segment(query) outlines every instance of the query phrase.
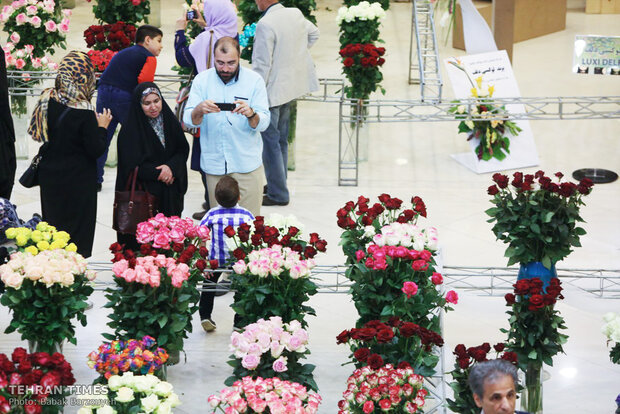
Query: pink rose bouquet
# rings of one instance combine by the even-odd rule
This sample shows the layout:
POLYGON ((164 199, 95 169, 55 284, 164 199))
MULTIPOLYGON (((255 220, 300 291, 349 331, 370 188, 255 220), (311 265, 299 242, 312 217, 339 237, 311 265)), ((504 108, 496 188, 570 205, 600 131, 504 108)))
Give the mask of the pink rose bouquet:
POLYGON ((343 399, 338 404, 338 414, 367 414, 386 411, 405 413, 414 413, 422 411, 428 391, 423 388, 423 377, 414 373, 413 369, 406 363, 402 363, 397 368, 390 364, 374 370, 368 366, 355 370, 347 381, 347 388, 343 395, 343 399))
POLYGON ((83 311, 87 306, 86 300, 94 290, 91 283, 97 274, 86 269, 87 264, 85 259, 77 253, 61 249, 45 250, 34 256, 27 252, 14 252, 8 262, 0 267, 0 277, 6 286, 6 291, 0 299, 1 304, 8 307, 13 313, 13 318, 5 333, 17 331, 21 333, 22 339, 36 342, 39 350, 45 352, 53 352, 65 339, 75 345, 76 341, 73 320, 77 319, 82 325, 86 326, 86 316, 83 311))
POLYGON ((295 320, 289 323, 283 323, 282 318, 273 316, 267 320, 261 319, 254 323, 246 326, 242 332, 232 332, 230 349, 233 353, 228 363, 234 368, 233 375, 226 380, 225 385, 232 385, 235 381, 245 377, 261 377, 277 375, 281 379, 297 382, 314 390, 318 389, 312 374, 315 366, 299 363, 309 352, 307 348, 308 340, 308 332, 302 328, 301 323, 295 320))
POLYGON ((245 412, 250 413, 261 413, 266 412, 288 414, 316 414, 322 399, 319 394, 308 390, 302 385, 294 382, 284 381, 278 378, 257 378, 245 377, 240 380, 234 382, 231 387, 221 390, 219 394, 209 396, 208 401, 213 409, 225 413, 245 412))
POLYGON ((65 39, 69 29, 69 22, 70 10, 66 10, 59 14, 55 13, 56 4, 54 0, 39 0, 23 1, 17 0, 8 5, 4 6, 0 14, 0 22, 4 23, 4 31, 9 34, 17 49, 22 49, 27 45, 34 45, 33 56, 42 59, 47 53, 54 54, 57 45, 64 49, 66 46, 65 39))

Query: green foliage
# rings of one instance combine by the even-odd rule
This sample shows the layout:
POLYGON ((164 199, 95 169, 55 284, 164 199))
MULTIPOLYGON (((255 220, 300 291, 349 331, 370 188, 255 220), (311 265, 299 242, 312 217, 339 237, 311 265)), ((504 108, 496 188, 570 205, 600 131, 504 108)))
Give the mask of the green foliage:
POLYGON ((610 351, 610 359, 613 363, 618 364, 620 364, 620 343, 616 343, 612 348, 610 351))
POLYGON ((268 276, 264 278, 247 273, 239 275, 233 272, 231 289, 235 291, 234 301, 231 307, 241 317, 240 326, 245 326, 260 319, 268 319, 272 316, 280 316, 285 323, 295 320, 301 322, 303 326, 307 326, 306 315, 316 315, 313 308, 303 304, 308 301, 311 296, 317 293, 317 285, 310 279, 305 277, 294 279, 290 277, 289 271, 285 270, 278 276, 268 276))
POLYGON ((13 317, 9 326, 5 329, 5 333, 20 332, 22 340, 38 342, 40 352, 54 353, 55 344, 60 344, 65 340, 76 345, 75 327, 72 322, 75 318, 82 326, 86 326, 87 320, 84 311, 88 305, 86 301, 94 289, 84 274, 74 275, 74 282, 71 286, 66 287, 56 284, 48 288, 42 283, 34 282, 26 277, 20 289, 15 289, 7 286, 6 291, 0 298, 0 303, 10 308, 13 313, 13 317))
POLYGON ((150 4, 149 0, 143 0, 139 5, 135 6, 128 0, 98 0, 96 4, 93 5, 93 11, 95 16, 99 21, 112 24, 120 21, 135 24, 143 21, 148 24, 148 16, 150 13, 150 4))
POLYGON ((183 341, 192 330, 191 322, 193 313, 197 310, 200 294, 196 287, 198 282, 196 272, 178 288, 172 286, 170 277, 167 276, 165 267, 160 269, 162 275, 160 287, 154 287, 137 283, 130 283, 119 277, 113 277, 117 287, 106 289, 106 296, 108 300, 105 307, 113 310, 109 315, 110 321, 107 325, 114 330, 114 334, 104 334, 105 339, 124 339, 141 338, 147 335, 154 337, 158 345, 168 351, 179 351, 183 349, 183 341))
POLYGON ((569 255, 573 247, 580 247, 580 237, 587 232, 577 224, 584 221, 579 213, 580 206, 585 205, 582 198, 591 192, 591 181, 583 180, 577 185, 570 182, 554 183, 541 171, 537 173, 538 183, 534 183, 534 176, 518 172, 513 175, 512 183, 508 186, 508 177, 500 174, 493 175, 495 182, 501 181, 503 185, 491 186, 489 190, 493 197, 490 202, 495 206, 485 211, 490 216, 489 223, 494 223, 492 230, 496 237, 508 245, 505 255, 508 259, 508 265, 519 263, 542 262, 547 268, 569 255))
POLYGON ((363 20, 356 18, 350 22, 342 21, 340 24, 340 35, 339 39, 341 47, 343 49, 346 45, 359 43, 360 44, 365 44, 378 42, 383 43, 383 41, 379 39, 379 32, 380 23, 379 19, 363 20))

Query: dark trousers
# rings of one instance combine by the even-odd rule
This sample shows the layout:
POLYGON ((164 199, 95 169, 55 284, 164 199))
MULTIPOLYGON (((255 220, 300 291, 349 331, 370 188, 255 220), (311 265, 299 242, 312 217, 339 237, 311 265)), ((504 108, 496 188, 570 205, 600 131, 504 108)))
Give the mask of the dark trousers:
POLYGON ((110 109, 113 117, 107 129, 107 147, 104 154, 97 159, 97 182, 102 184, 103 180, 105 162, 107 159, 109 146, 118 124, 123 124, 129 112, 131 104, 131 93, 110 85, 103 84, 99 86, 98 91, 96 107, 97 112, 101 113, 104 108, 110 109))
MULTIPOLYGON (((210 290, 202 291, 199 304, 199 313, 201 321, 207 319, 211 319, 213 309, 214 305, 215 291, 215 285, 204 283, 204 288, 210 290)), ((215 271, 209 280, 213 283, 217 283, 223 271, 215 271)))
POLYGON ((203 184, 204 190, 204 197, 206 204, 207 207, 206 210, 207 211, 211 208, 208 195, 208 191, 206 177, 206 173, 205 173, 201 171, 200 173, 201 175, 201 180, 203 184))

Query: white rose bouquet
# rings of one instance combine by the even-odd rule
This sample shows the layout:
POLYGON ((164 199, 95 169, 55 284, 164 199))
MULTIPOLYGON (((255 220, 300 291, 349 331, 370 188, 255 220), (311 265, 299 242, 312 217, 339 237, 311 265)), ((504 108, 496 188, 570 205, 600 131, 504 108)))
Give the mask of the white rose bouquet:
POLYGON ((351 44, 363 44, 374 43, 379 40, 379 28, 382 19, 386 17, 385 11, 378 2, 370 3, 367 1, 363 1, 355 5, 348 7, 344 6, 339 9, 336 20, 340 27, 340 39, 341 49, 345 46, 351 44))
POLYGON ((610 351, 610 358, 612 362, 616 364, 620 364, 620 315, 613 312, 608 312, 610 313, 605 314, 603 318, 606 323, 602 326, 602 331, 605 336, 606 334, 608 346, 610 342, 615 343, 610 351))

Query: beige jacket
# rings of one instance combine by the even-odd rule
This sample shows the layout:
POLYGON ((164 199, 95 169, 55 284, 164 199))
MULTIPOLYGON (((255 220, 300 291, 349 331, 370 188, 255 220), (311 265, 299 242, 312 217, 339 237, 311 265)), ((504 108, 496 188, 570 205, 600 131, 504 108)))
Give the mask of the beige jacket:
POLYGON ((265 81, 267 89, 270 108, 287 103, 308 93, 319 89, 318 81, 309 49, 319 37, 319 29, 304 17, 298 8, 286 8, 279 3, 270 7, 257 24, 253 47, 252 62, 253 70, 261 75, 265 81))

